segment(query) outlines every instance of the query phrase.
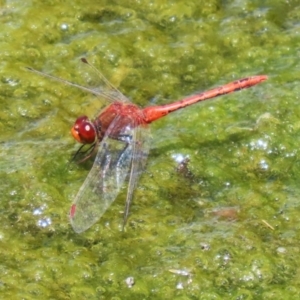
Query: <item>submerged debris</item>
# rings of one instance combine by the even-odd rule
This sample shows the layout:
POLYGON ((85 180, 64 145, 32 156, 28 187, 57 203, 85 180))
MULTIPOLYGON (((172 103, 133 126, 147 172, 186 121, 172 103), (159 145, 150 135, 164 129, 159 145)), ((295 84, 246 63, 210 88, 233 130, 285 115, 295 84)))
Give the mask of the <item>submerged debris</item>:
POLYGON ((132 288, 135 283, 134 278, 135 277, 129 276, 131 277, 127 277, 125 280, 125 282, 128 287, 128 288, 132 288))

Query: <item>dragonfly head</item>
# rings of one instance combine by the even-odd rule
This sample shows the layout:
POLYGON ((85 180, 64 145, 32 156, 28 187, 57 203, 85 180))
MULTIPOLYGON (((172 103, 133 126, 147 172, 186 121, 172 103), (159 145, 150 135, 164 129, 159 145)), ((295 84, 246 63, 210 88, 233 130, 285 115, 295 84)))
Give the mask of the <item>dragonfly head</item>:
POLYGON ((91 121, 89 120, 87 116, 82 116, 78 118, 77 119, 74 125, 71 130, 71 132, 74 138, 79 142, 83 144, 91 144, 95 141, 96 137, 96 131, 95 127, 91 121))

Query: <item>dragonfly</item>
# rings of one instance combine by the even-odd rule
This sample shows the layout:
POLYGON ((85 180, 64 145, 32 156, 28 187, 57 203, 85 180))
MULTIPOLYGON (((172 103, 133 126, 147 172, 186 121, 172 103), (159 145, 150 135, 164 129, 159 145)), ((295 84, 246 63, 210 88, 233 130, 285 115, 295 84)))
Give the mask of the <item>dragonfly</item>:
POLYGON ((219 87, 203 92, 192 95, 170 104, 151 106, 141 108, 134 104, 107 80, 98 69, 88 62, 86 58, 81 58, 82 62, 92 68, 99 78, 102 86, 97 89, 89 88, 49 74, 27 67, 28 71, 53 79, 103 98, 109 102, 108 106, 98 113, 95 118, 91 120, 85 115, 78 117, 71 130, 73 137, 82 145, 75 154, 74 158, 81 157, 80 162, 84 161, 91 157, 94 157, 93 165, 77 194, 71 206, 69 215, 71 224, 75 232, 80 233, 85 231, 98 221, 111 205, 118 195, 126 179, 128 179, 127 194, 123 216, 123 229, 126 223, 135 188, 139 177, 144 169, 150 147, 149 130, 149 124, 173 112, 199 102, 251 87, 268 79, 267 75, 258 75, 239 79, 219 87))

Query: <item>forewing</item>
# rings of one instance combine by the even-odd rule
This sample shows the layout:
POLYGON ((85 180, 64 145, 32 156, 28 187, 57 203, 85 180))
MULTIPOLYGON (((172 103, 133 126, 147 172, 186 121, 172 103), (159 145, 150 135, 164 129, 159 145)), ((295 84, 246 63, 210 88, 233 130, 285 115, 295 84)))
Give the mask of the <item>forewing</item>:
POLYGON ((93 94, 101 98, 103 98, 112 102, 116 101, 125 102, 130 102, 127 97, 124 96, 116 87, 112 85, 100 71, 92 65, 87 62, 86 59, 82 59, 83 65, 83 70, 82 74, 86 82, 88 82, 89 87, 82 85, 78 84, 56 76, 45 73, 34 69, 30 67, 26 67, 26 69, 33 73, 43 76, 70 86, 72 86, 82 90, 93 94), (88 66, 89 70, 85 70, 88 66))
POLYGON ((126 97, 107 79, 95 66, 91 64, 84 58, 80 60, 83 62, 82 67, 83 74, 82 74, 85 80, 89 85, 88 91, 89 89, 89 91, 97 96, 102 97, 112 102, 116 101, 125 102, 130 102, 127 97, 126 97))
POLYGON ((120 121, 120 117, 118 115, 108 129, 104 138, 100 144, 94 163, 86 179, 80 189, 72 205, 70 212, 70 218, 71 224, 74 230, 79 233, 84 231, 100 219, 100 218, 108 208, 117 196, 131 167, 132 157, 134 149, 134 143, 132 143, 132 139, 135 135, 135 130, 138 130, 133 126, 124 126, 124 128, 120 135, 124 140, 117 140, 109 137, 120 121), (129 142, 126 141, 127 138, 129 142))

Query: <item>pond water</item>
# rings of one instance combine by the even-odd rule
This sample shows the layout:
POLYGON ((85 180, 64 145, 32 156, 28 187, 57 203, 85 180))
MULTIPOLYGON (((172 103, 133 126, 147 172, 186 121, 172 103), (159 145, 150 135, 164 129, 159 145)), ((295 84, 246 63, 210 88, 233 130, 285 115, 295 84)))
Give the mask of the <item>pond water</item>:
POLYGON ((1 200, 0 204, 1 298, 6 299, 295 299, 300 297, 299 276, 299 192, 300 165, 299 161, 300 123, 299 93, 300 1, 281 2, 277 1, 128 1, 121 4, 117 1, 26 1, 1 1, 0 51, 1 55, 0 74, 1 79, 0 144, 1 200), (126 186, 98 223, 82 234, 75 233, 69 223, 68 214, 72 201, 91 168, 92 162, 77 165, 69 162, 78 145, 71 137, 70 130, 76 118, 84 114, 93 117, 105 103, 91 94, 28 72, 25 67, 29 66, 85 86, 93 86, 93 78, 79 61, 84 56, 95 66, 126 96, 141 107, 157 104, 165 104, 184 97, 246 76, 266 74, 269 80, 255 87, 181 110, 151 124, 151 148, 146 169, 137 186, 126 227, 122 232, 122 215, 126 194, 126 186), (187 158, 181 165, 177 158, 187 158))

